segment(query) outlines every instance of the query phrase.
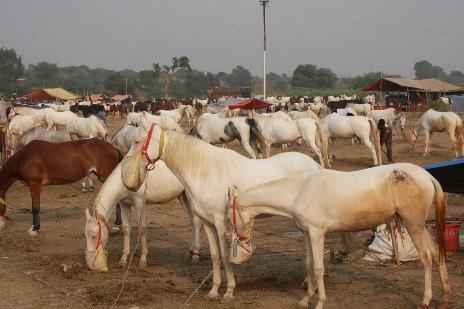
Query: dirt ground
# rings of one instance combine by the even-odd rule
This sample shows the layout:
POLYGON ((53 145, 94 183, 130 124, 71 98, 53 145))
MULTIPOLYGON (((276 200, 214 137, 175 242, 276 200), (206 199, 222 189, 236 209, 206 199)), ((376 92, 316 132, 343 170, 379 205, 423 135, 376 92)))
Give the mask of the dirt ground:
MULTIPOLYGON (((104 274, 91 272, 85 267, 84 252, 85 245, 84 228, 85 222, 84 207, 93 203, 100 186, 98 182, 95 192, 82 193, 77 182, 69 185, 45 187, 42 196, 42 224, 38 239, 31 239, 27 232, 31 224, 29 189, 16 182, 7 194, 6 199, 12 206, 6 210, 11 219, 0 239, 0 308, 59 308, 110 307, 118 295, 125 269, 119 267, 118 262, 122 248, 121 235, 112 236, 107 247, 109 258, 109 272, 104 274), (62 264, 70 266, 70 270, 63 272, 62 264)), ((148 267, 142 271, 138 269, 138 252, 128 273, 127 281, 116 306, 123 308, 179 308, 211 270, 211 264, 206 236, 202 234, 201 261, 197 264, 191 264, 184 257, 190 243, 191 229, 187 213, 177 200, 163 205, 148 205, 148 244, 149 248, 148 267)), ((211 279, 192 297, 185 308, 293 308, 305 293, 301 286, 304 278, 304 242, 303 237, 291 220, 276 217, 257 220, 253 236, 257 249, 249 263, 235 267, 237 285, 234 303, 226 305, 207 301, 203 298, 211 286, 211 279)), ((326 272, 325 283, 328 300, 324 308, 416 308, 422 297, 424 275, 420 262, 411 262, 396 266, 391 263, 372 265, 365 262, 332 262, 327 254, 325 258, 326 272)), ((408 150, 408 143, 394 139, 394 159, 398 162, 410 162, 418 165, 452 159, 451 143, 445 134, 434 134, 431 157, 423 157, 424 139, 422 135, 416 146, 416 152, 408 150)), ((373 164, 368 149, 363 145, 351 145, 351 141, 338 140, 335 144, 333 168, 339 170, 355 170, 369 167, 373 164)), ((447 264, 453 289, 453 308, 464 308, 464 252, 449 257, 447 264)), ((454 194, 449 196, 447 214, 448 221, 464 221, 464 197, 454 194)), ((431 308, 437 308, 440 296, 440 288, 437 271, 434 266, 433 286, 434 298, 431 308)), ((327 248, 341 249, 338 235, 328 235, 326 242, 327 248)), ((116 132, 123 120, 109 120, 110 132, 116 132)), ((286 151, 300 151, 310 155, 306 146, 293 145, 286 151)), ((408 124, 412 124, 418 118, 418 114, 407 114, 408 124)), ((244 150, 236 143, 232 143, 228 146, 244 155, 244 150)), ((279 147, 273 147, 273 154, 283 150, 279 147)), ((131 243, 135 244, 136 228, 131 243)), ((221 293, 226 292, 223 285, 221 293)))

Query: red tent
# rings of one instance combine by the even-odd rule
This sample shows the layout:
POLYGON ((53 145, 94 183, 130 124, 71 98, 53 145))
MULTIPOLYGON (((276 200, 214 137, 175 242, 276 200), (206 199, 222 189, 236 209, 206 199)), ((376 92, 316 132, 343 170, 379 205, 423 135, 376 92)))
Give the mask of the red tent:
POLYGON ((233 104, 228 105, 229 109, 233 110, 238 108, 243 109, 250 109, 248 110, 257 109, 263 109, 269 107, 271 104, 265 102, 254 98, 250 99, 248 99, 239 103, 233 104))

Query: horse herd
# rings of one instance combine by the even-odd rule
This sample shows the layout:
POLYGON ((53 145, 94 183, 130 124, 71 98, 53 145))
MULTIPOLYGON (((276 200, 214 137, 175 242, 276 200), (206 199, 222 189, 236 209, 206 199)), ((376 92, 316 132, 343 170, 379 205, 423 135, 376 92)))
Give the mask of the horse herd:
MULTIPOLYGON (((124 241, 120 264, 126 266, 130 251, 130 211, 132 204, 137 213, 141 251, 139 267, 147 267, 147 253, 146 203, 161 204, 177 199, 185 206, 191 218, 192 238, 189 252, 192 262, 198 261, 202 226, 208 239, 212 262, 213 284, 206 298, 210 300, 220 300, 221 274, 219 264, 223 263, 227 275, 226 293, 221 297, 224 302, 232 301, 236 284, 231 262, 242 263, 250 257, 254 249, 251 236, 254 220, 265 214, 292 218, 305 235, 307 292, 298 305, 306 309, 317 289, 317 308, 322 308, 326 301, 323 258, 325 234, 329 232, 349 232, 367 229, 398 218, 405 225, 421 257, 425 272, 424 295, 420 306, 427 308, 432 298, 432 260, 438 264, 442 289, 442 306, 447 306, 451 292, 444 256, 444 233, 446 202, 440 184, 422 168, 409 163, 397 163, 382 166, 377 123, 380 118, 403 132, 405 124, 405 116, 393 109, 375 110, 353 104, 321 118, 309 108, 304 111, 264 113, 250 112, 247 116, 225 117, 227 110, 203 114, 188 135, 180 126, 182 119, 194 118, 194 107, 181 104, 170 110, 158 110, 155 116, 146 110, 128 113, 125 124, 110 139, 105 124, 93 115, 83 119, 70 111, 13 109, 17 115, 11 121, 8 136, 18 135, 14 155, 7 160, 0 171, 0 230, 5 229, 7 203, 4 197, 12 184, 19 180, 30 188, 32 199, 32 226, 29 233, 35 237, 40 229, 40 195, 42 186, 72 183, 94 173, 103 184, 92 206, 85 209, 86 263, 91 270, 108 271, 106 247, 111 233, 109 220, 115 208, 121 208, 117 213, 117 224, 121 224, 124 241), (353 172, 341 172, 328 169, 331 165, 330 150, 335 139, 356 139, 370 148, 375 167, 353 172), (301 139, 306 142, 320 163, 300 152, 285 152, 271 156, 271 146, 297 142, 301 139), (438 246, 425 227, 425 219, 434 202, 438 246), (250 158, 226 148, 231 140, 239 140, 250 158), (329 190, 337 186, 337 195, 329 190)), ((427 140, 424 155, 429 153, 431 132, 447 132, 455 147, 455 156, 463 156, 462 120, 456 114, 428 110, 413 128, 414 143, 423 129, 427 140)))

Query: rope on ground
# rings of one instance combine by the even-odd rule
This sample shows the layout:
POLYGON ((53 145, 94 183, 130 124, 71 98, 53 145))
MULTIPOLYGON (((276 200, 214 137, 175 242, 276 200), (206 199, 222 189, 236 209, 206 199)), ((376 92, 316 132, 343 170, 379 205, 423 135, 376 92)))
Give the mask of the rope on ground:
POLYGON ((180 309, 184 308, 188 303, 193 296, 195 295, 211 276, 213 274, 214 268, 215 267, 220 267, 220 263, 222 262, 223 258, 221 258, 217 264, 218 265, 214 265, 213 268, 200 284, 197 287, 191 294, 187 299, 180 307, 180 309))
POLYGON ((115 307, 118 301, 121 296, 124 289, 130 267, 134 256, 139 244, 140 240, 141 233, 142 231, 141 226, 143 210, 140 212, 139 221, 139 233, 138 235, 136 244, 131 254, 129 261, 129 263, 126 270, 121 283, 121 287, 117 296, 115 300, 111 306, 111 309, 115 307))
POLYGON ((31 271, 26 272, 26 276, 27 276, 38 282, 43 284, 68 297, 71 296, 80 299, 88 306, 92 308, 94 308, 95 307, 91 304, 86 300, 85 300, 83 296, 76 293, 72 292, 66 290, 53 285, 54 284, 49 283, 33 274, 37 271, 29 270, 31 271))

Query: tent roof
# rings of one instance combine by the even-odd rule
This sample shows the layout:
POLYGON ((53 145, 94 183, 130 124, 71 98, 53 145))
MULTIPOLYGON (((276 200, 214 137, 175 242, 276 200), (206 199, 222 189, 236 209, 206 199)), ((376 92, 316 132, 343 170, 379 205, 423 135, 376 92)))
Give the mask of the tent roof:
POLYGON ((74 100, 78 98, 78 96, 61 88, 42 88, 24 96, 25 100, 34 101, 49 101, 58 99, 65 100, 74 100))
POLYGON ((216 102, 217 103, 212 103, 208 105, 209 107, 217 109, 221 109, 233 104, 235 104, 243 101, 247 99, 243 98, 228 98, 228 99, 216 102))
POLYGON ((429 79, 418 80, 402 78, 382 78, 378 80, 362 89, 364 91, 374 91, 382 89, 388 91, 406 91, 407 89, 431 92, 464 92, 464 88, 459 86, 436 79, 435 78, 429 79))
POLYGON ((116 101, 122 101, 120 102, 130 99, 130 95, 115 95, 111 98, 116 101))
POLYGON ((454 193, 464 193, 464 158, 455 160, 436 163, 424 166, 422 167, 426 170, 439 181, 444 191, 454 193))
POLYGON ((251 98, 246 100, 239 103, 229 105, 229 109, 233 110, 238 108, 243 109, 250 109, 248 110, 255 109, 263 109, 269 107, 271 104, 255 98, 251 98))

